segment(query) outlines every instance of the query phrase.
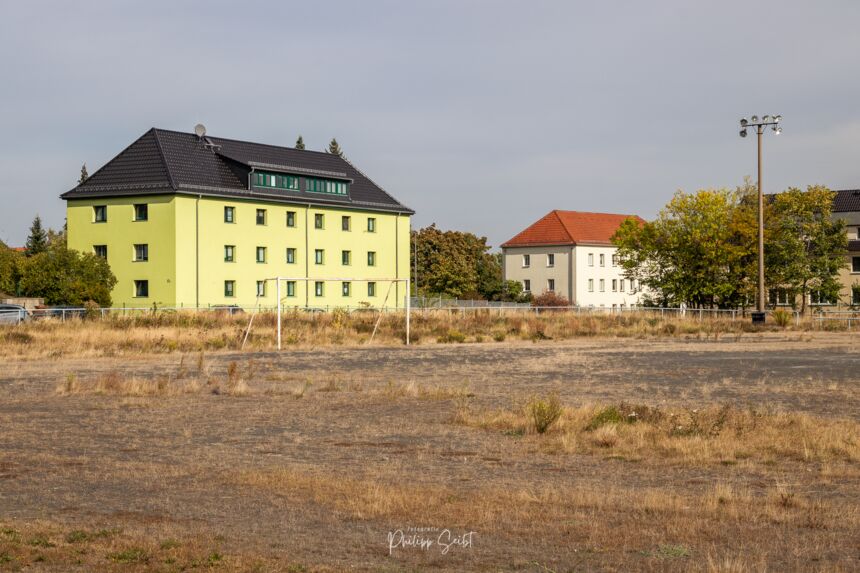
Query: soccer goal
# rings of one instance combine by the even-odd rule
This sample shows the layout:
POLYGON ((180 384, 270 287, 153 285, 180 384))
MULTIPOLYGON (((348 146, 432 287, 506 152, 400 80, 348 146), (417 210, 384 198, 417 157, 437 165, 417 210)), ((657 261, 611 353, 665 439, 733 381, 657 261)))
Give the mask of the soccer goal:
MULTIPOLYGON (((394 286, 400 283, 405 283, 405 329, 406 333, 405 340, 406 345, 410 346, 410 329, 411 307, 410 278, 401 279, 371 278, 364 279, 350 278, 278 277, 266 279, 267 282, 272 281, 276 282, 277 312, 277 347, 280 351, 282 347, 282 320, 284 308, 291 308, 295 305, 287 307, 283 304, 282 291, 282 282, 304 282, 306 293, 312 282, 336 282, 365 283, 372 282, 390 284, 381 307, 375 307, 381 310, 370 339, 372 341, 376 333, 394 286)), ((393 306, 397 308, 397 300, 393 306)))

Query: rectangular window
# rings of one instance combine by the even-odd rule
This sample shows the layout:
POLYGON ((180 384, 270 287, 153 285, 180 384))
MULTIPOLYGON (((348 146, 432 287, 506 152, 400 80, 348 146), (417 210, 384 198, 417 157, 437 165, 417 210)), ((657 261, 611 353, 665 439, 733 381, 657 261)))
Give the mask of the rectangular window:
POLYGON ((604 254, 600 254, 599 257, 599 265, 602 267, 606 266, 605 265, 605 256, 604 254))
POLYGON ((370 216, 367 220, 367 231, 370 232, 376 232, 376 219, 371 217, 370 216))
POLYGON ((619 282, 619 292, 621 292, 623 293, 625 289, 625 281, 624 279, 620 279, 619 282))
POLYGON ((860 305, 860 285, 852 285, 852 305, 860 305))
POLYGON ((525 254, 523 255, 522 256, 522 268, 526 268, 530 267, 530 255, 526 254, 525 254))
POLYGON ((107 222, 107 206, 94 206, 94 220, 96 223, 107 222))
POLYGON ((547 267, 554 267, 554 254, 550 253, 552 254, 547 254, 547 267))
POLYGON ((296 261, 296 249, 294 248, 287 248, 286 251, 286 262, 289 264, 294 264, 296 261))
POLYGON ((593 292, 594 290, 594 279, 588 279, 588 292, 593 292))
POLYGON ((148 204, 134 204, 134 221, 148 221, 148 204))
POLYGON ((376 252, 372 251, 368 251, 367 256, 367 265, 371 267, 375 266, 376 264, 376 252))
POLYGON ((617 292, 617 279, 613 279, 611 288, 612 292, 617 292))
POLYGON ((324 296, 324 282, 320 281, 316 281, 318 282, 315 282, 315 296, 320 297, 324 296))
POLYGON ((144 262, 148 261, 148 244, 134 244, 134 262, 144 262))
POLYGON ((529 279, 525 279, 523 282, 523 291, 527 293, 531 291, 530 285, 530 281, 529 279))
POLYGON ((324 250, 320 249, 316 249, 315 252, 315 264, 320 265, 324 264, 324 250))
POLYGON ((296 282, 294 281, 287 281, 286 284, 286 296, 289 297, 295 297, 296 295, 296 282))
POLYGON ((612 263, 611 263, 613 267, 617 267, 618 265, 618 256, 617 254, 613 254, 611 260, 612 263))
POLYGON ((588 256, 588 266, 594 266, 594 257, 593 253, 589 253, 588 256))
POLYGON ((286 226, 289 227, 296 227, 296 212, 292 211, 287 211, 286 214, 286 226))
POLYGON ((134 280, 135 293, 135 297, 140 298, 146 298, 149 296, 148 285, 148 280, 134 280))
POLYGON ((231 280, 225 280, 224 283, 224 297, 235 297, 235 281, 231 280))
POLYGON ((267 248, 259 246, 256 249, 256 263, 266 263, 266 254, 267 248))
POLYGON ((235 246, 231 245, 224 245, 224 262, 235 262, 235 246))
POLYGON ((856 256, 852 257, 852 273, 856 273, 860 272, 860 256, 856 256))
POLYGON ((350 296, 351 288, 351 283, 349 282, 342 282, 342 294, 345 298, 350 296))
POLYGON ((350 231, 351 229, 351 217, 349 216, 342 216, 342 230, 345 231, 350 231))
POLYGON ((315 214, 314 219, 315 230, 316 229, 324 229, 324 215, 322 214, 315 214))
POLYGON ((367 285, 367 293, 368 297, 375 297, 376 295, 376 283, 374 282, 368 282, 367 285))
POLYGON ((256 291, 257 293, 257 297, 265 297, 266 295, 266 281, 257 281, 256 283, 257 287, 256 291))
POLYGON ((231 206, 224 206, 224 223, 235 223, 235 208, 231 206))
POLYGON ((344 196, 347 195, 347 183, 338 181, 310 178, 306 178, 306 191, 316 193, 321 193, 344 196))
POLYGON ((605 281, 604 279, 600 279, 599 282, 599 288, 600 292, 605 292, 605 281))
POLYGON ((256 225, 266 225, 267 217, 267 213, 265 209, 256 209, 256 225))
POLYGON ((548 279, 547 282, 547 290, 551 292, 555 292, 555 283, 554 279, 548 279))
POLYGON ((255 186, 293 190, 299 190, 299 181, 297 177, 289 175, 279 175, 259 172, 255 172, 253 180, 255 186))
POLYGON ((107 259, 107 245, 94 245, 93 250, 95 255, 102 258, 107 259))
POLYGON ((345 250, 343 251, 342 252, 342 265, 347 266, 351 264, 351 251, 345 250))

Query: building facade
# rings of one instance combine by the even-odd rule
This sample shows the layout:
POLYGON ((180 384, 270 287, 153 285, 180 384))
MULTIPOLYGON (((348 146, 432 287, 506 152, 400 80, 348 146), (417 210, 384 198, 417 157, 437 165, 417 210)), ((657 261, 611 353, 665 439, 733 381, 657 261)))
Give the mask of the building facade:
POLYGON ((631 217, 642 222, 638 216, 554 210, 502 245, 504 278, 521 282, 525 291, 537 296, 546 292, 553 292, 568 299, 571 305, 602 308, 618 308, 638 305, 641 298, 639 284, 625 278, 616 258, 616 250, 610 239, 622 222, 631 217))
POLYGON ((281 303, 293 307, 402 306, 408 293, 410 226, 412 212, 341 157, 329 154, 157 129, 151 129, 79 186, 61 196, 67 201, 68 247, 106 257, 118 281, 112 295, 114 307, 147 307, 274 306, 278 303, 275 277, 281 277, 281 303))
POLYGON ((839 295, 839 303, 855 306, 860 305, 860 190, 838 190, 834 199, 832 214, 834 218, 842 219, 845 223, 847 236, 847 259, 846 264, 840 271, 839 280, 842 286, 839 295))

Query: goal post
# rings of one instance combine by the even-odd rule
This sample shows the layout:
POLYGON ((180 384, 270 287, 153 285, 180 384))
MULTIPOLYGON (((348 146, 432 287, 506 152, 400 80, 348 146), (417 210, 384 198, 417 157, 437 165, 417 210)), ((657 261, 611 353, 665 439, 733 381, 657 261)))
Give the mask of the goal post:
MULTIPOLYGON (((318 282, 381 283, 389 283, 389 295, 391 287, 401 283, 405 284, 405 345, 410 346, 411 308, 411 295, 410 291, 411 283, 410 278, 393 279, 389 278, 329 278, 307 277, 278 277, 264 279, 268 281, 274 281, 276 285, 277 309, 277 349, 282 350, 282 316, 284 308, 282 296, 282 282, 304 282, 306 293, 311 282, 318 282)), ((380 311, 380 321, 388 298, 387 294, 382 307, 377 307, 380 311)), ((395 299, 394 307, 396 311, 400 307, 395 299)))

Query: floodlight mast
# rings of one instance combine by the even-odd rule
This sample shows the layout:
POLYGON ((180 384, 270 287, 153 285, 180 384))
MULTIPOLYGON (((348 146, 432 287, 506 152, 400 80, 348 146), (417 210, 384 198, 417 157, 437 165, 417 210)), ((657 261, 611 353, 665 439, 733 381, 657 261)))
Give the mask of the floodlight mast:
POLYGON ((764 206, 762 180, 762 136, 767 126, 771 126, 775 134, 779 135, 782 130, 778 123, 782 120, 782 115, 765 115, 759 120, 758 116, 753 115, 750 119, 744 118, 740 120, 741 129, 739 135, 746 138, 748 128, 755 129, 757 136, 758 162, 758 283, 757 310, 752 317, 753 323, 763 323, 765 319, 765 290, 764 267, 764 206))

